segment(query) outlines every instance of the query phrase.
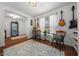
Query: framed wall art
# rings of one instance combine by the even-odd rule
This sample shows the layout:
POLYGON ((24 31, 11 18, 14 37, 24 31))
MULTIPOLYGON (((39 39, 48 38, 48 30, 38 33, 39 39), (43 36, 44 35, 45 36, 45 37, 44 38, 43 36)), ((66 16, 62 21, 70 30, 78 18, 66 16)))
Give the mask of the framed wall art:
POLYGON ((18 22, 11 22, 11 35, 12 37, 17 36, 19 35, 18 24, 18 22))

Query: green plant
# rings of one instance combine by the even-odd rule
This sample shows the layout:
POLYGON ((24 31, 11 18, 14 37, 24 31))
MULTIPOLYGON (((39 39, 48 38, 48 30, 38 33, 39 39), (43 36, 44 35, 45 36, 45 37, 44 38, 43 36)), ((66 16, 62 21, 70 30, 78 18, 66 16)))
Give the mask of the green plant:
POLYGON ((46 30, 43 32, 45 37, 47 35, 47 31, 46 30))

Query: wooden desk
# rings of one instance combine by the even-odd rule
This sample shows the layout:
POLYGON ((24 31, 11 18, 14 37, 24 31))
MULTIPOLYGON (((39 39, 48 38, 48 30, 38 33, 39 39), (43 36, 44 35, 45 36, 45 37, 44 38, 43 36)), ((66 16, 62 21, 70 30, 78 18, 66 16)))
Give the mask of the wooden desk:
POLYGON ((40 39, 41 34, 41 30, 37 29, 35 29, 32 31, 32 35, 34 39, 40 39))

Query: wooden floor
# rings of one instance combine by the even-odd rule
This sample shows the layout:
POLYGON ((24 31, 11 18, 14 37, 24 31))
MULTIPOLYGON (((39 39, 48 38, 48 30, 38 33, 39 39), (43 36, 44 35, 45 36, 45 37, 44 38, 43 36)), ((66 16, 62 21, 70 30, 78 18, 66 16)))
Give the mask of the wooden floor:
POLYGON ((30 40, 26 38, 28 37, 24 37, 19 39, 11 40, 10 36, 9 39, 8 37, 5 41, 5 46, 4 47, 0 47, 0 56, 3 56, 3 52, 5 51, 2 51, 6 48, 10 47, 14 45, 19 44, 28 40, 30 40))
POLYGON ((23 37, 23 38, 12 40, 9 38, 8 37, 5 41, 5 47, 3 48, 7 48, 14 45, 24 42, 30 39, 27 39, 27 37, 23 37))
POLYGON ((5 48, 1 47, 0 48, 0 56, 3 56, 3 49, 5 48))
MULTIPOLYGON (((7 48, 12 46, 26 41, 30 39, 24 38, 17 39, 15 40, 11 40, 9 37, 5 42, 5 46, 0 48, 0 55, 3 55, 3 49, 7 48)), ((61 49, 62 50, 65 52, 65 56, 77 56, 78 55, 74 49, 73 47, 65 45, 65 46, 66 47, 61 49)), ((61 44, 53 43, 55 42, 50 43, 49 41, 45 40, 37 39, 36 41, 50 46, 55 48, 60 49, 60 45, 61 47, 61 44)))

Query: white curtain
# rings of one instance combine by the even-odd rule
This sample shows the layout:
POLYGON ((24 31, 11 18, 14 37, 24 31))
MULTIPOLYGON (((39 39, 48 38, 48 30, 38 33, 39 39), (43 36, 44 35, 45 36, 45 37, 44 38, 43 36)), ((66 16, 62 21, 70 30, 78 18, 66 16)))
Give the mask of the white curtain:
POLYGON ((40 17, 39 24, 41 31, 41 33, 42 35, 45 29, 45 18, 41 18, 40 17))
POLYGON ((57 15, 55 14, 50 16, 49 15, 50 25, 50 34, 55 33, 56 27, 58 23, 57 20, 57 15))

